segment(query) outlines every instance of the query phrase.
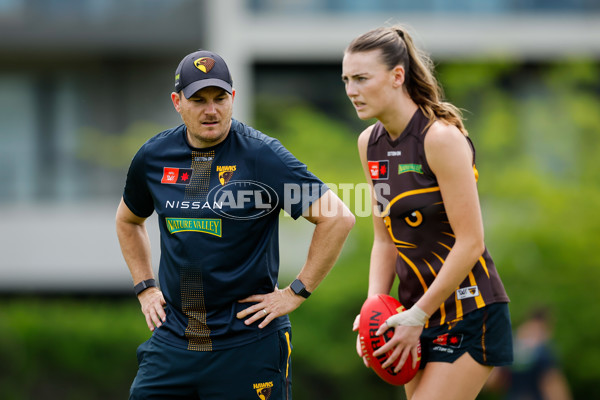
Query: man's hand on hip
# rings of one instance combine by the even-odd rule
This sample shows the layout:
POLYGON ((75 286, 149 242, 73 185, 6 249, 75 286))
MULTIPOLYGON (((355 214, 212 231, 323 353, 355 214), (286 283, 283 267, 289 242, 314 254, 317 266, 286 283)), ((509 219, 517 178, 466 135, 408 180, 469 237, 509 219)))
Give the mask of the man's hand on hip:
POLYGON ((166 314, 164 308, 166 302, 161 291, 157 287, 152 287, 145 290, 138 295, 138 299, 140 302, 142 311, 146 319, 147 324, 150 331, 154 331, 154 329, 160 327, 166 320, 166 314))

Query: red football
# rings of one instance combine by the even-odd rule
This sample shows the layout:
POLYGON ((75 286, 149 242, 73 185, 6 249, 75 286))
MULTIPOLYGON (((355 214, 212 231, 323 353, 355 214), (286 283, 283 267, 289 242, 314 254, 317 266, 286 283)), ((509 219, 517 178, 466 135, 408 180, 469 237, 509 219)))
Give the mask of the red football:
POLYGON ((388 329, 382 336, 376 336, 375 334, 380 326, 391 316, 405 310, 399 301, 391 296, 382 294, 377 295, 369 296, 361 308, 359 328, 359 336, 363 354, 367 359, 371 367, 381 379, 388 383, 395 385, 403 385, 410 381, 416 374, 419 369, 421 354, 421 349, 419 344, 418 351, 418 358, 416 368, 412 369, 412 357, 410 354, 404 365, 397 374, 393 370, 398 364, 399 359, 391 366, 385 369, 381 366, 388 358, 392 353, 391 349, 385 354, 378 357, 373 357, 373 352, 382 346, 393 337, 393 329, 388 329))

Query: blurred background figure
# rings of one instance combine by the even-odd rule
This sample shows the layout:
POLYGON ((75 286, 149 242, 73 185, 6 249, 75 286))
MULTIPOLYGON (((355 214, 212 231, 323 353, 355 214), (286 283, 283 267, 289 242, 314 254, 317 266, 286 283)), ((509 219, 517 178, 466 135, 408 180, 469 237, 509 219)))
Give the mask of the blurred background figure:
POLYGON ((511 367, 499 368, 494 370, 488 381, 488 388, 505 393, 503 398, 507 400, 568 400, 572 399, 570 388, 561 368, 559 360, 553 348, 552 341, 552 316, 549 309, 545 307, 540 307, 532 310, 523 323, 520 324, 516 330, 514 340, 514 363, 511 367))

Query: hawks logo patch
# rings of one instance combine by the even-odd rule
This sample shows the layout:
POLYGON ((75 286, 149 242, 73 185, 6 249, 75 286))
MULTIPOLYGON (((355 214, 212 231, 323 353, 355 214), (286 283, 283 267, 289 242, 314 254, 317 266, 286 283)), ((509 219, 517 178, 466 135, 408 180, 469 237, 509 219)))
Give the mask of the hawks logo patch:
POLYGON ((213 68, 215 64, 215 60, 211 58, 207 57, 203 57, 194 61, 194 66, 195 64, 196 68, 205 73, 207 73, 213 68))
POLYGON ((162 184, 174 184, 189 185, 193 172, 193 168, 180 168, 164 167, 163 171, 163 175, 161 181, 162 184))
POLYGON ((368 161, 368 166, 371 178, 376 179, 383 180, 388 179, 389 171, 389 160, 382 160, 380 161, 368 161))
POLYGON ((230 180, 232 178, 233 174, 236 170, 236 165, 232 165, 234 166, 217 166, 215 170, 219 173, 218 178, 219 176, 219 182, 223 185, 227 184, 230 180))
POLYGON ((253 384, 253 389, 256 390, 257 395, 259 399, 263 400, 267 400, 269 399, 271 395, 272 389, 274 385, 272 381, 269 382, 253 384))

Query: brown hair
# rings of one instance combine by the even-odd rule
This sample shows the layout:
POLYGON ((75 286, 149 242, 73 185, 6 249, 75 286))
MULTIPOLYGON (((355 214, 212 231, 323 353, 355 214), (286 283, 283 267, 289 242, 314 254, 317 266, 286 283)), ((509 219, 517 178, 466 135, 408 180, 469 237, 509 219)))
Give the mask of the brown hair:
POLYGON ((425 115, 430 121, 429 126, 436 120, 442 120, 457 127, 463 134, 467 135, 461 111, 450 103, 443 101, 443 90, 434 76, 434 66, 430 57, 415 46, 410 36, 402 26, 395 26, 391 27, 381 27, 370 31, 356 38, 350 43, 345 52, 349 53, 364 52, 380 49, 382 54, 382 61, 390 70, 398 65, 402 65, 406 72, 405 87, 410 97, 421 109, 425 115))

